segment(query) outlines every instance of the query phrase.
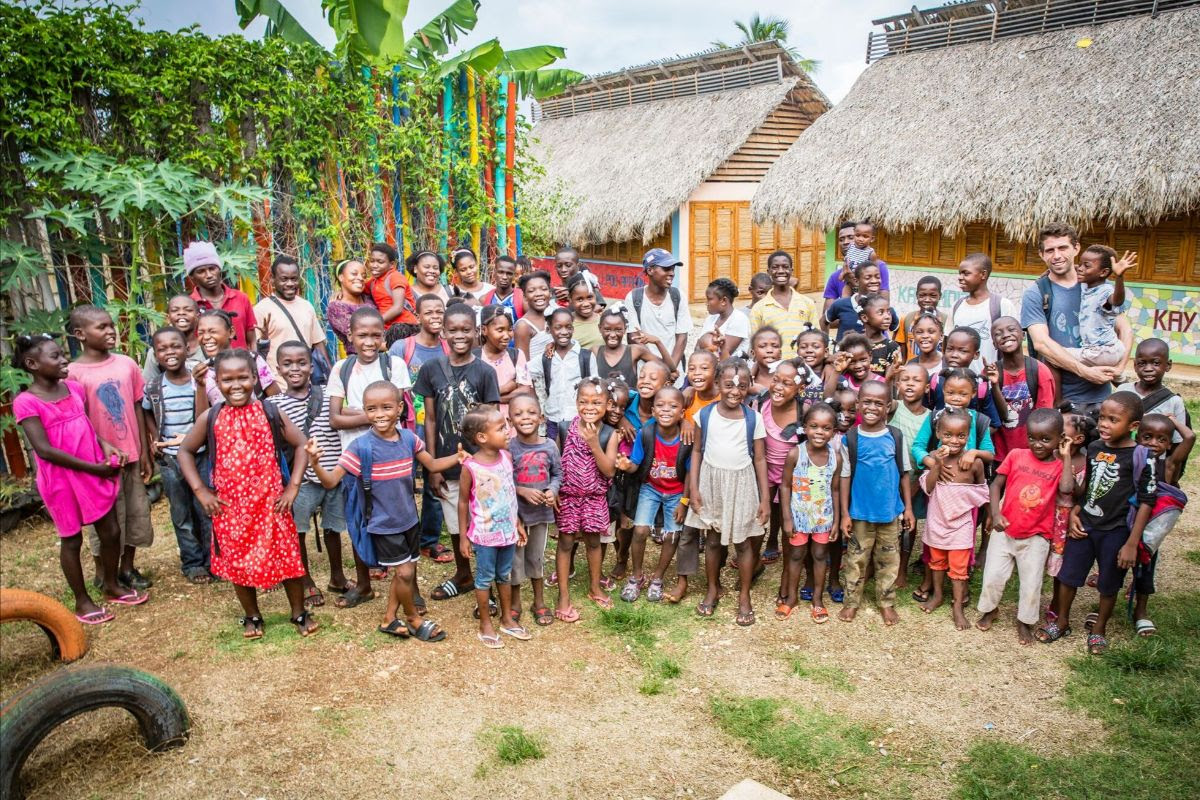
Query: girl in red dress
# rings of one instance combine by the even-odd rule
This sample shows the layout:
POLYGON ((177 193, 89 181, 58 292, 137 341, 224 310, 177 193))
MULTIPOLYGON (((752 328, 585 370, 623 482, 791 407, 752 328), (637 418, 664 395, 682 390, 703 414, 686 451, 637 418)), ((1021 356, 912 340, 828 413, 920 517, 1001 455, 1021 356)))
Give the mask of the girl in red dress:
POLYGON ((256 371, 252 357, 243 349, 221 351, 214 364, 215 379, 225 401, 202 413, 179 447, 179 462, 184 478, 213 522, 212 573, 231 581, 244 611, 241 621, 246 639, 260 639, 265 628, 257 600, 257 591, 282 583, 291 607, 291 621, 303 637, 315 632, 319 626, 304 607, 301 577, 305 574, 300 555, 298 535, 290 512, 307 464, 303 434, 275 408, 268 409, 254 397, 256 371), (209 418, 216 414, 213 430, 214 450, 211 486, 205 484, 196 468, 195 453, 207 446, 209 418), (278 430, 285 445, 281 453, 290 461, 290 480, 284 483, 273 430, 278 430))

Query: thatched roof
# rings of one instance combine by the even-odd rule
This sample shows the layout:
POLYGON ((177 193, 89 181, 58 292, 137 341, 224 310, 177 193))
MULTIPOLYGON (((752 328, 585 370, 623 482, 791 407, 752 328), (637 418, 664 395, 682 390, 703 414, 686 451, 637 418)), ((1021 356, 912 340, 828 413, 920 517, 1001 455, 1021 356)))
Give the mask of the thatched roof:
POLYGON ((843 101, 815 122, 770 169, 751 203, 755 219, 829 228, 841 219, 867 217, 891 229, 941 227, 953 231, 974 220, 1002 225, 1013 237, 1028 237, 1049 220, 1143 225, 1200 207, 1200 7, 1044 34, 887 57, 868 67, 843 101))

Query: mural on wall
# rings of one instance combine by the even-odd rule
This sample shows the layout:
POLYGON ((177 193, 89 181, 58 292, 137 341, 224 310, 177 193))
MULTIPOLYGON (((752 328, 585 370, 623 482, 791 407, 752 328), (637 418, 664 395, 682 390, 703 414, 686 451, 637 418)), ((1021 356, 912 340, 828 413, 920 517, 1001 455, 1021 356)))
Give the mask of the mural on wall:
MULTIPOLYGON (((1200 364, 1200 296, 1194 289, 1136 285, 1126 285, 1127 306, 1126 314, 1133 329, 1135 342, 1152 337, 1161 338, 1169 344, 1172 358, 1183 363, 1200 364)), ((932 270, 889 267, 891 302, 900 315, 916 310, 916 284, 923 275, 935 274, 943 283, 943 294, 940 308, 947 313, 964 294, 957 289, 957 274, 932 270)), ((1023 291, 1036 280, 1032 278, 993 276, 989 281, 989 289, 1011 300, 1019 309, 1023 291)))
MULTIPOLYGON (((644 285, 643 272, 640 266, 601 261, 592 259, 585 259, 584 262, 589 270, 599 278, 602 294, 608 298, 624 298, 632 289, 644 285)), ((545 270, 551 274, 554 285, 559 284, 555 268, 555 259, 546 257, 534 257, 530 261, 535 268, 545 270)))

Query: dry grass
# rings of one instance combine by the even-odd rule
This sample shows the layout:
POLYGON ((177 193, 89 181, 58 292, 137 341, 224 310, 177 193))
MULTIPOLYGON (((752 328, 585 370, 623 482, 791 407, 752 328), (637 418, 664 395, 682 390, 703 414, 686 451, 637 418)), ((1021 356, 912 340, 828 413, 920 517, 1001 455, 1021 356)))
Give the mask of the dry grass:
MULTIPOLYGON (((33 756, 25 772, 31 798, 284 798, 312 796, 315 787, 368 798, 415 792, 424 797, 716 797, 745 776, 810 799, 843 797, 853 786, 876 790, 889 775, 887 796, 943 797, 954 792, 956 767, 979 741, 1034 743, 1040 752, 1079 752, 1104 739, 1105 724, 1068 705, 1063 689, 1070 673, 1067 661, 1084 650, 1081 635, 1055 646, 1018 647, 1009 602, 993 632, 957 632, 944 612, 928 617, 904 600, 899 628, 887 629, 869 606, 854 624, 813 625, 802 607, 787 623, 776 622, 769 611, 780 568, 772 567, 754 590, 760 623, 746 630, 733 625, 734 603, 724 600, 712 621, 692 616, 698 584, 682 607, 643 608, 606 618, 582 603, 585 623, 536 628, 534 641, 491 652, 478 646, 468 598, 433 604, 432 614, 451 634, 441 645, 391 641, 373 632, 384 610, 380 600, 351 611, 317 610, 322 632, 303 642, 284 621, 285 601, 279 592, 265 597, 269 633, 263 642, 243 643, 236 625, 238 607, 228 586, 193 587, 178 576, 166 508, 154 509, 158 541, 143 560, 158 579, 148 605, 119 611, 116 623, 89 632, 92 649, 83 661, 136 665, 162 677, 184 697, 195 725, 190 742, 178 751, 145 755, 130 717, 112 710, 86 715, 54 733, 33 756), (861 737, 842 739, 855 764, 809 758, 805 749, 789 767, 713 714, 715 709, 770 709, 786 733, 827 725, 865 733, 871 753, 861 752, 861 737), (502 763, 492 732, 507 729, 531 733, 545 757, 502 763)), ((31 522, 0 539, 0 583, 63 596, 54 536, 47 522, 31 522)), ((43 635, 30 625, 0 627, 0 695, 6 696, 54 668, 43 635)), ((1169 594, 1200 588, 1200 567, 1182 554, 1200 549, 1200 504, 1192 504, 1169 543, 1159 567, 1160 591, 1169 594)), ((426 596, 449 570, 422 562, 422 586, 426 596)), ((1077 616, 1095 599, 1094 590, 1082 591, 1077 616)), ((1112 629, 1118 640, 1132 635, 1123 619, 1112 629)), ((1189 488, 1196 497, 1200 470, 1191 470, 1189 488)), ((323 585, 326 572, 318 556, 317 579, 323 585)))

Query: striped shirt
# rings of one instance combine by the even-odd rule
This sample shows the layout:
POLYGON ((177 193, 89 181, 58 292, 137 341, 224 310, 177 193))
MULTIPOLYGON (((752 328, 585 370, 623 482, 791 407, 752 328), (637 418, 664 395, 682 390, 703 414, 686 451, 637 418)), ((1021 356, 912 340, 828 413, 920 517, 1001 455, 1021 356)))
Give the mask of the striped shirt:
MULTIPOLYGON (((183 384, 175 384, 164 376, 161 389, 163 409, 162 424, 159 430, 159 441, 167 441, 189 432, 195 422, 195 382, 190 378, 183 384)), ((173 456, 177 455, 179 445, 163 448, 165 453, 173 456)), ((152 404, 144 396, 141 403, 143 409, 153 411, 152 404)))
MULTIPOLYGON (((326 397, 311 425, 307 426, 308 398, 296 398, 284 393, 266 397, 266 401, 274 403, 303 434, 308 427, 307 438, 316 438, 321 451, 320 464, 326 471, 330 471, 338 465, 341 452, 340 437, 329 425, 329 403, 326 397)), ((306 482, 320 483, 311 465, 305 470, 304 478, 306 482)))
POLYGON ((415 492, 413 479, 415 455, 425 449, 424 445, 410 430, 397 429, 398 439, 394 441, 385 440, 373 429, 351 442, 341 454, 337 464, 354 477, 361 477, 363 455, 369 452, 371 457, 371 488, 372 502, 371 517, 367 522, 367 532, 374 534, 393 534, 407 532, 418 524, 419 518, 415 502, 415 492))

